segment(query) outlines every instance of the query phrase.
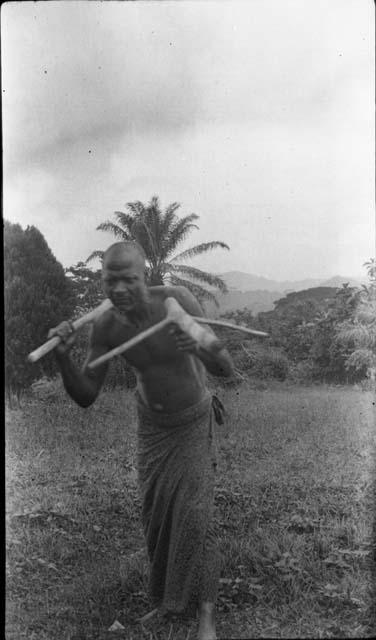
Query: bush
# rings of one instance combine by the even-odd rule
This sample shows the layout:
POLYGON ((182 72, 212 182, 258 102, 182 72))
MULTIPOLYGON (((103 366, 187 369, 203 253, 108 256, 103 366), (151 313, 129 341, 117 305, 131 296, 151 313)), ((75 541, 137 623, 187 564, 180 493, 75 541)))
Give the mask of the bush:
POLYGON ((297 384, 307 384, 311 383, 316 379, 317 375, 317 368, 312 361, 307 359, 299 362, 289 363, 288 378, 293 382, 297 384))
POLYGON ((246 348, 243 346, 242 350, 235 353, 233 357, 235 366, 241 373, 245 372, 249 375, 255 376, 263 379, 270 378, 275 378, 279 380, 285 380, 288 374, 289 368, 289 362, 287 357, 281 349, 267 345, 254 344, 246 348))

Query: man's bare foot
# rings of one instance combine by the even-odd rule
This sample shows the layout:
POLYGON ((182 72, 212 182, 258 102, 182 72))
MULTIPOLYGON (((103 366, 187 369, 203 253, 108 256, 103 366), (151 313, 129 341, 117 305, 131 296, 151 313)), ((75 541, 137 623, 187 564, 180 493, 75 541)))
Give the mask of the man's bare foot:
POLYGON ((215 607, 214 603, 208 602, 203 602, 200 607, 199 614, 198 640, 215 640, 217 639, 215 627, 215 607))

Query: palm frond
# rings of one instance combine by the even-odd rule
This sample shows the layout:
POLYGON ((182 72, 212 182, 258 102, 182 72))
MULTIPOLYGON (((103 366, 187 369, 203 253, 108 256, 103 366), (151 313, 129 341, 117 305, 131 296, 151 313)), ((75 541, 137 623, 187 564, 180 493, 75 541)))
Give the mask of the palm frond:
POLYGON ((160 224, 161 252, 160 257, 161 262, 166 259, 166 250, 168 251, 169 242, 169 238, 173 228, 176 226, 177 217, 175 213, 180 206, 180 203, 174 202, 166 208, 164 213, 161 217, 160 224))
POLYGON ((151 198, 147 208, 152 209, 158 209, 160 212, 160 204, 159 197, 156 195, 155 195, 151 197, 151 198))
POLYGON ((146 256, 151 265, 154 266, 157 264, 159 255, 158 246, 155 230, 152 229, 150 224, 144 218, 140 217, 135 220, 132 229, 133 237, 143 248, 146 256))
POLYGON ((149 236, 149 240, 153 251, 153 262, 155 266, 159 264, 162 250, 163 235, 162 231, 163 219, 163 214, 160 207, 159 198, 154 195, 151 199, 146 211, 145 220, 149 236))
POLYGON ((144 204, 140 201, 133 201, 135 202, 130 202, 126 204, 127 209, 131 212, 131 215, 135 216, 139 216, 143 214, 146 208, 144 204))
POLYGON ((172 231, 176 233, 177 234, 182 230, 188 225, 192 224, 195 221, 199 219, 199 215, 193 213, 181 218, 177 218, 177 221, 172 231))
POLYGON ((193 229, 200 229, 194 222, 200 218, 195 214, 191 214, 180 219, 177 219, 177 221, 172 227, 166 239, 166 242, 164 248, 164 259, 166 259, 175 249, 178 244, 180 244, 193 229))
POLYGON ((131 214, 119 211, 115 211, 114 214, 122 228, 127 231, 131 236, 132 234, 132 226, 134 222, 135 218, 131 214))
POLYGON ((351 324, 344 323, 337 333, 337 341, 338 339, 347 343, 352 343, 361 348, 376 348, 376 331, 373 329, 360 323, 351 324))
POLYGON ((354 369, 358 371, 366 368, 367 370, 375 369, 376 365, 376 358, 375 354, 372 350, 365 348, 359 348, 354 351, 350 355, 347 360, 345 366, 347 370, 354 369))
POLYGON ((170 262, 174 262, 178 259, 188 259, 217 248, 221 248, 229 250, 229 246, 225 243, 220 241, 214 241, 210 242, 201 244, 186 250, 179 254, 178 254, 171 259, 170 262))
POLYGON ((99 230, 112 233, 116 237, 120 238, 123 240, 129 240, 130 238, 129 233, 125 230, 110 221, 106 221, 98 225, 96 229, 99 230))
MULTIPOLYGON (((181 264, 180 259, 189 258, 216 248, 230 248, 224 243, 218 241, 200 244, 177 255, 168 263, 168 259, 174 252, 178 244, 184 241, 188 234, 194 229, 198 229, 196 222, 200 217, 193 213, 182 218, 175 214, 181 203, 173 202, 162 212, 158 196, 154 195, 146 205, 140 201, 127 202, 126 207, 126 212, 114 211, 115 223, 108 220, 98 225, 97 229, 103 231, 112 233, 115 237, 125 241, 133 240, 139 242, 145 253, 149 280, 161 282, 168 272, 168 277, 177 284, 188 287, 191 291, 201 299, 211 300, 218 305, 214 294, 203 287, 198 283, 203 283, 211 287, 215 287, 222 292, 228 291, 226 285, 220 277, 201 270, 181 264)), ((89 257, 87 262, 96 258, 103 259, 103 251, 94 251, 89 257)))
POLYGON ((165 273, 170 271, 176 274, 182 274, 189 277, 197 280, 201 282, 205 283, 210 286, 218 288, 222 293, 227 293, 228 289, 226 284, 223 279, 208 272, 206 272, 200 269, 185 265, 168 263, 165 266, 165 273))
POLYGON ((175 286, 183 286, 190 290, 193 294, 199 301, 208 300, 214 303, 218 308, 219 304, 214 294, 199 285, 187 280, 181 278, 173 274, 169 274, 168 279, 171 284, 175 286))
POLYGON ((101 261, 103 260, 104 252, 105 251, 96 250, 92 252, 86 260, 85 263, 86 264, 91 261, 95 259, 100 259, 101 261))
POLYGON ((161 263, 166 260, 167 257, 170 250, 169 247, 169 240, 171 232, 171 228, 172 228, 175 222, 176 217, 174 213, 166 214, 161 222, 160 234, 161 240, 160 244, 161 248, 160 255, 160 261, 161 263))
POLYGON ((175 213, 179 207, 180 209, 181 204, 177 202, 174 202, 172 203, 166 207, 165 211, 165 215, 175 214, 175 213))
POLYGON ((153 196, 148 204, 144 205, 141 201, 128 202, 126 205, 130 213, 126 214, 122 214, 121 219, 130 231, 133 240, 136 240, 143 248, 149 262, 154 266, 157 264, 160 252, 160 224, 161 214, 158 196, 153 196))

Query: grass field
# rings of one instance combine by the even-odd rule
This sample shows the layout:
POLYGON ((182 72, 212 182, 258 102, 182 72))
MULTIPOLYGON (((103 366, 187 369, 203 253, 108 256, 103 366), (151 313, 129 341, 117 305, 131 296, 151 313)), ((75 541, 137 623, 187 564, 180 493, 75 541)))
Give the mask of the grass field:
MULTIPOLYGON (((218 427, 220 461, 216 495, 217 515, 221 533, 220 543, 224 558, 218 605, 218 634, 220 638, 293 637, 368 637, 376 635, 373 580, 374 544, 373 536, 375 457, 375 395, 355 388, 278 386, 261 390, 246 386, 217 393, 229 410, 226 424, 218 427)), ((7 411, 7 640, 103 640, 113 638, 174 640, 195 639, 195 621, 152 621, 143 628, 136 620, 150 609, 147 597, 147 567, 144 556, 135 465, 135 410, 132 392, 105 392, 93 407, 81 411, 62 393, 52 401, 41 402, 31 398, 20 409, 7 411), (119 632, 107 631, 116 619, 125 628, 119 632)))

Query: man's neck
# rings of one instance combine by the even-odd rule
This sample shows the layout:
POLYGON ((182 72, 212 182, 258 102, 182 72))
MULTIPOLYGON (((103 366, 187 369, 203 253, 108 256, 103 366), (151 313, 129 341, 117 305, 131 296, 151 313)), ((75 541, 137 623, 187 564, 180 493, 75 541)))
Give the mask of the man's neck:
POLYGON ((127 324, 130 324, 136 327, 140 326, 146 322, 150 320, 151 315, 150 310, 150 303, 145 301, 141 303, 136 307, 125 314, 123 314, 115 307, 117 315, 121 321, 127 324))

